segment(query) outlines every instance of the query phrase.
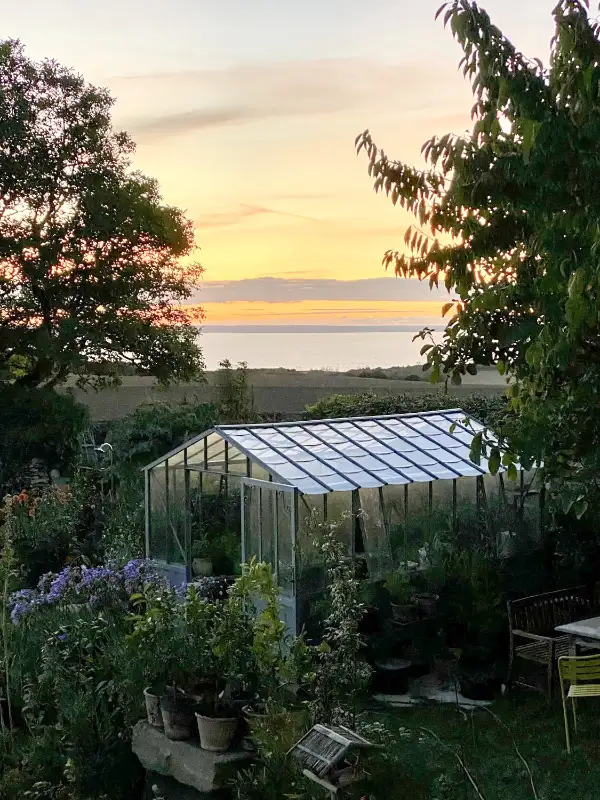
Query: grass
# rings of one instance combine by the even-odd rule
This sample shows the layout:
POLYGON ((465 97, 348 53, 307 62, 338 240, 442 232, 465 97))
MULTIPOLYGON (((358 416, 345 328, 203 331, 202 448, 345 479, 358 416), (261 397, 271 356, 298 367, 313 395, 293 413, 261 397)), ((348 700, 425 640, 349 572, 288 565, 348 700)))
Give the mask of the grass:
POLYGON ((452 800, 477 798, 487 800, 597 800, 600 783, 600 705, 592 699, 579 703, 580 731, 574 739, 573 755, 566 754, 561 702, 557 698, 549 708, 543 697, 517 691, 509 697, 501 698, 490 708, 506 728, 483 709, 464 713, 451 706, 432 706, 371 713, 372 719, 384 723, 394 733, 394 743, 385 748, 387 755, 372 759, 372 778, 361 794, 379 800, 452 800), (479 792, 475 790, 458 761, 457 756, 464 762, 479 792))

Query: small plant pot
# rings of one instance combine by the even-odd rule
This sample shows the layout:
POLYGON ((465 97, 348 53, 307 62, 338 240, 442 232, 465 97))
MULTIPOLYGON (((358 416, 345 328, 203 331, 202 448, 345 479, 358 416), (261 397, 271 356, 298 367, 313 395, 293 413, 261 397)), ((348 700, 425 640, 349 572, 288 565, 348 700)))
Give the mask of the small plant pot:
POLYGON ((421 614, 426 617, 430 617, 435 615, 437 611, 437 605, 440 597, 436 594, 430 594, 424 593, 416 596, 416 600, 418 608, 421 614))
POLYGON ((465 675, 459 677, 459 686, 461 695, 467 699, 475 701, 493 701, 498 687, 498 682, 491 678, 485 681, 479 679, 475 679, 465 675))
POLYGON ((192 558, 192 571, 195 576, 200 577, 208 577, 212 576, 213 572, 213 565, 211 560, 207 558, 192 558))
POLYGON ((165 734, 167 738, 176 741, 186 740, 192 737, 194 732, 194 711, 195 703, 194 699, 188 696, 179 694, 166 694, 161 697, 160 704, 165 734))
POLYGON ((151 691, 151 687, 147 687, 143 692, 144 696, 148 723, 153 727, 162 729, 164 726, 161 709, 161 697, 155 694, 151 691))
POLYGON ((415 603, 405 604, 397 604, 391 603, 393 617, 395 621, 404 623, 413 622, 418 617, 418 606, 416 602, 415 603))
POLYGON ((201 748, 208 751, 217 752, 224 752, 229 749, 237 731, 238 725, 238 719, 234 717, 229 718, 207 717, 197 713, 195 714, 199 735, 201 748))

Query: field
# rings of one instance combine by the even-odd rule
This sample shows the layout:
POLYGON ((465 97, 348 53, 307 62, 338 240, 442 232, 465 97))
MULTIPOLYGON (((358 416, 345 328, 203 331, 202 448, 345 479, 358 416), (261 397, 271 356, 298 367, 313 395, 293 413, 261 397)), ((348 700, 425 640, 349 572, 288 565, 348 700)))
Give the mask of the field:
MULTIPOLYGON (((353 394, 372 392, 381 395, 394 395, 407 392, 414 393, 430 392, 435 389, 418 366, 385 370, 399 377, 389 378, 358 377, 354 374, 316 371, 310 372, 299 372, 291 370, 250 370, 249 377, 254 389, 254 400, 258 411, 293 416, 301 413, 306 406, 332 394, 353 394), (420 381, 402 379, 409 375, 422 377, 420 381)), ((88 406, 93 421, 109 421, 120 418, 142 403, 159 400, 175 403, 193 399, 209 402, 215 398, 214 386, 216 373, 206 373, 207 383, 181 384, 165 390, 157 387, 154 379, 145 377, 125 377, 120 387, 99 391, 84 391, 76 387, 73 382, 67 385, 77 400, 88 406)), ((461 395, 475 391, 495 394, 502 392, 504 386, 502 377, 494 370, 483 370, 478 376, 467 376, 462 387, 451 387, 459 406, 461 395)))

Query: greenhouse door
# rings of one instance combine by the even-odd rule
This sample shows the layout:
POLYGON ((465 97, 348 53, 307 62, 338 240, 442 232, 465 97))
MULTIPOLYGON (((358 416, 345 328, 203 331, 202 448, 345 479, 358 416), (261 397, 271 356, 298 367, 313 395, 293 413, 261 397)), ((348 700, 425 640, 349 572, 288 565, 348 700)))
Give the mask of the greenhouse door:
POLYGON ((271 566, 277 583, 280 589, 280 600, 282 619, 286 624, 291 635, 296 636, 297 630, 295 541, 296 535, 296 489, 286 485, 248 479, 242 479, 242 560, 247 563, 254 557, 259 561, 266 562, 271 566))

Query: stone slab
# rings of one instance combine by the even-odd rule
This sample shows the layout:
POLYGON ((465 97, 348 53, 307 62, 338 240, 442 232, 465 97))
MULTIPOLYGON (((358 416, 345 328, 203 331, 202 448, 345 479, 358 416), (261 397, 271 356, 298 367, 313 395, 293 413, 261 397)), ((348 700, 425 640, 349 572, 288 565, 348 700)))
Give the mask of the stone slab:
POLYGON ((247 765, 252 757, 247 751, 234 750, 223 753, 214 753, 201 749, 198 742, 192 740, 186 741, 172 741, 167 738, 162 730, 154 728, 144 721, 139 721, 133 729, 132 750, 147 771, 172 778, 179 783, 207 794, 224 787, 239 768, 247 765))

